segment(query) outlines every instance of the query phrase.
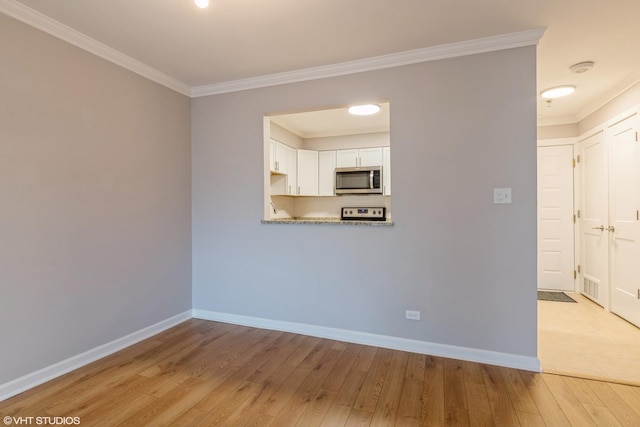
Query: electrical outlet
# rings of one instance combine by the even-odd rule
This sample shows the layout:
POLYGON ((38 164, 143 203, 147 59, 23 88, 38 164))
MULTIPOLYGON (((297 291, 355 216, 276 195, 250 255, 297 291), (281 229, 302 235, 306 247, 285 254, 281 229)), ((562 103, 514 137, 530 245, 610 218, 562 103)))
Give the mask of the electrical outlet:
POLYGON ((420 311, 406 310, 406 319, 413 320, 420 320, 420 311))

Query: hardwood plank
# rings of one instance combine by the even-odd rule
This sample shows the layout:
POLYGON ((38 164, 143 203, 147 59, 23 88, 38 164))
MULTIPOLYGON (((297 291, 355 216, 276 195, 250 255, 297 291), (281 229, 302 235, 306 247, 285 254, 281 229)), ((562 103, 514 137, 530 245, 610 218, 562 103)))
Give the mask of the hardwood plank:
POLYGON ((463 374, 465 383, 472 383, 484 385, 484 379, 480 365, 476 363, 465 361, 460 361, 460 365, 462 366, 463 374))
POLYGON ((541 375, 530 372, 520 371, 520 375, 532 398, 542 418, 546 425, 550 425, 562 427, 571 425, 570 424, 560 406, 544 382, 541 375))
POLYGON ((379 398, 382 387, 384 383, 393 353, 390 349, 378 349, 374 358, 366 378, 355 403, 355 409, 367 412, 373 414, 379 398))
POLYGON ((584 404, 603 406, 605 405, 601 400, 599 396, 588 386, 586 381, 582 379, 578 378, 570 377, 564 377, 564 381, 571 390, 578 400, 580 402, 584 404))
POLYGON ((391 425, 396 421, 401 394, 407 369, 408 353, 404 352, 394 352, 380 393, 380 397, 375 408, 371 424, 371 426, 386 426, 391 425))
POLYGON ((547 426, 547 425, 539 414, 534 414, 526 412, 517 412, 517 415, 520 422, 520 426, 525 427, 543 427, 547 426))
POLYGON ((422 354, 414 353, 409 353, 406 372, 405 377, 407 379, 416 379, 420 381, 424 381, 424 378, 426 366, 426 355, 422 354))
POLYGON ((337 392, 333 390, 321 389, 307 406, 302 415, 298 420, 295 425, 304 427, 311 426, 317 426, 321 425, 333 402, 337 394, 337 392))
POLYGON ((420 425, 421 417, 422 397, 424 386, 424 380, 412 377, 405 377, 404 383, 401 391, 397 414, 396 425, 416 426, 420 425))
POLYGON ((444 359, 444 393, 445 421, 447 426, 466 426, 470 425, 469 414, 466 398, 466 394, 464 382, 464 375, 462 369, 462 365, 459 361, 451 359, 444 359))
POLYGON ((609 383, 610 386, 618 396, 624 400, 626 404, 635 411, 640 416, 640 387, 635 387, 626 385, 616 384, 609 383))
POLYGON ((585 409, 575 396, 565 381, 565 377, 554 375, 543 376, 544 381, 552 394, 553 394, 561 408, 567 417, 571 425, 582 426, 595 426, 595 424, 585 409))
POLYGON ((345 423, 345 427, 349 427, 368 426, 370 425, 373 414, 369 412, 359 409, 353 409, 351 412, 346 424, 345 423))
POLYGON ((509 392, 509 397, 516 411, 517 412, 522 413, 539 414, 539 411, 518 371, 514 369, 502 369, 502 376, 509 392))
POLYGON ((488 426, 494 424, 492 410, 488 395, 487 390, 484 384, 479 384, 475 382, 465 383, 466 398, 468 407, 468 412, 469 424, 472 426, 488 426))
POLYGON ((596 425, 600 426, 619 427, 623 427, 623 423, 622 425, 611 412, 608 408, 599 405, 587 404, 583 404, 587 412, 591 417, 596 425))
MULTIPOLYGON (((361 345, 352 344, 344 345, 344 344, 339 347, 341 350, 341 355, 334 368, 329 374, 323 383, 322 388, 326 390, 338 391, 342 386, 347 376, 356 362, 359 354, 362 349, 361 345)), ((337 350, 336 346, 334 345, 331 350, 337 350)))
POLYGON ((435 427, 445 425, 444 382, 444 359, 427 355, 425 359, 425 373, 423 394, 421 400, 422 404, 421 409, 421 424, 425 426, 435 427))
POLYGON ((622 425, 627 426, 640 426, 640 417, 611 387, 608 383, 596 381, 589 381, 588 385, 599 397, 609 410, 622 425))
POLYGON ((345 425, 350 416, 353 407, 366 378, 367 373, 354 367, 348 374, 342 386, 333 401, 328 412, 320 425, 328 427, 345 425))
POLYGON ((331 349, 333 342, 324 340, 318 344, 305 360, 301 363, 298 369, 309 369, 309 373, 288 402, 286 407, 274 418, 274 425, 295 425, 301 417, 309 408, 314 399, 322 399, 326 396, 335 396, 334 392, 323 396, 318 395, 321 385, 334 367, 342 352, 340 351, 331 349))
POLYGON ((506 368, 499 368, 494 366, 482 365, 482 369, 485 385, 487 389, 488 396, 491 406, 495 424, 499 425, 516 426, 519 424, 518 418, 509 394, 509 390, 502 375, 502 371, 506 368))

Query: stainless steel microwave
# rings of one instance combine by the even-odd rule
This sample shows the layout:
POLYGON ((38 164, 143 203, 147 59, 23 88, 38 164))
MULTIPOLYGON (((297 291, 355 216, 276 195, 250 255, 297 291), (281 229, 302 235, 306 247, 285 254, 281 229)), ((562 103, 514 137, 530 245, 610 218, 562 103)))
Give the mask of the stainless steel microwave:
POLYGON ((335 168, 335 195, 348 194, 383 194, 382 183, 382 166, 370 166, 368 167, 359 167, 335 168))

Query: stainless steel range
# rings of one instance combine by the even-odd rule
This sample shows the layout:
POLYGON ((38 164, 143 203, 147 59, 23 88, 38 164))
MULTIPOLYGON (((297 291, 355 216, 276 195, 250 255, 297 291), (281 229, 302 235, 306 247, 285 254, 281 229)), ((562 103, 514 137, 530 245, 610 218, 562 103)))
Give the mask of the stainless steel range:
POLYGON ((386 207, 343 207, 341 213, 341 220, 363 220, 382 221, 386 220, 386 207))

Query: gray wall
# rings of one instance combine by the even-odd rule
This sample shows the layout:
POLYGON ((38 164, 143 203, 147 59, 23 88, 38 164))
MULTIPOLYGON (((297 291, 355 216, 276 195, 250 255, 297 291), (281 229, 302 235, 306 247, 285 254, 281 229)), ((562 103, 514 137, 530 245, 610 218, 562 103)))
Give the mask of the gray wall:
POLYGON ((191 309, 190 104, 189 99, 0 13, 0 346, 0 380, 1 384, 191 309))
POLYGON ((192 102, 193 305, 196 309, 331 327, 536 357, 536 111, 535 46, 300 83, 199 98, 192 102), (346 104, 378 99, 390 99, 394 227, 353 227, 260 224, 263 211, 263 113, 346 104), (513 205, 493 205, 493 187, 513 187, 513 205), (405 309, 421 310, 423 319, 418 322, 404 320, 405 309))

